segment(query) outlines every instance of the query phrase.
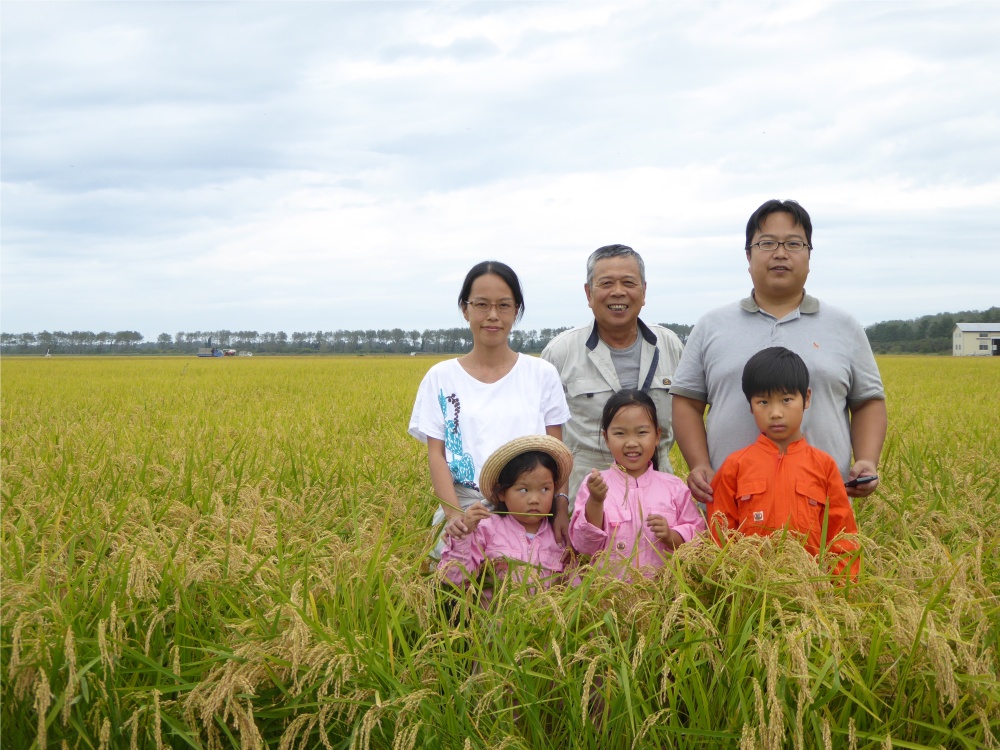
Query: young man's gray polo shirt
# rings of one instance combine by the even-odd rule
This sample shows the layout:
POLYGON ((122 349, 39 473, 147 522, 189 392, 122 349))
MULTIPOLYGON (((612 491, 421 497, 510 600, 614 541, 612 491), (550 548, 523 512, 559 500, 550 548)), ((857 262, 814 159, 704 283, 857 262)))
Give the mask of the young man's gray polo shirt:
POLYGON ((706 424, 711 465, 717 470, 727 456, 755 441, 758 433, 748 402, 742 391, 742 371, 748 359, 762 349, 772 346, 783 346, 801 355, 809 370, 812 402, 804 417, 803 431, 808 443, 834 456, 843 477, 847 477, 852 460, 848 405, 857 406, 866 401, 885 398, 882 382, 866 335, 860 324, 845 312, 804 294, 800 307, 779 321, 759 308, 752 297, 708 312, 698 321, 685 345, 684 353, 674 374, 671 394, 706 402, 710 405, 706 424))

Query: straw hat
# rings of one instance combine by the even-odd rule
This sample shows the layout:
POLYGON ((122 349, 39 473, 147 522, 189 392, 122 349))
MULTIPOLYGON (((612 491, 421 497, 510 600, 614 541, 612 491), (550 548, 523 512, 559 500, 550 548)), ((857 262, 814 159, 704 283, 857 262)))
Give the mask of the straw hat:
POLYGON ((494 500, 493 494, 496 489, 496 483, 503 468, 514 458, 527 452, 538 451, 548 454, 556 463, 558 475, 554 477, 556 489, 569 477, 573 462, 572 454, 563 442, 554 437, 547 435, 530 435, 513 439, 500 447, 489 456, 480 473, 480 490, 486 499, 494 500))

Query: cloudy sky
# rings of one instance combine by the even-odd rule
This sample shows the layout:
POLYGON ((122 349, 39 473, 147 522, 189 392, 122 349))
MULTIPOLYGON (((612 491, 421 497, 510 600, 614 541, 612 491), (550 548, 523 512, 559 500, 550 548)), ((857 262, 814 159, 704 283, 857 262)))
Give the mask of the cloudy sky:
POLYGON ((771 197, 798 199, 814 217, 814 249, 808 291, 852 312, 863 323, 1000 305, 1000 2, 983 2, 95 2, 5 2, 2 6, 2 152, 0 326, 5 331, 135 329, 152 339, 162 332, 221 329, 271 331, 462 326, 454 301, 470 265, 492 257, 512 264, 526 287, 526 329, 580 324, 589 317, 582 289, 586 254, 615 241, 634 246, 647 260, 647 322, 693 323, 705 310, 746 295, 750 287, 742 246, 746 218, 771 197))

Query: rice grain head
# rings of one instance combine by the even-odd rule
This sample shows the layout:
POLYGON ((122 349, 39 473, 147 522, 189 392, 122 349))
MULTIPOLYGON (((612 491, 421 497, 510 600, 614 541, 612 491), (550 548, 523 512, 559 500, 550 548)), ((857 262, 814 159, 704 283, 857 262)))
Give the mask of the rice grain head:
POLYGON ((68 725, 78 683, 75 642, 72 625, 67 627, 64 643, 64 658, 68 668, 67 683, 63 698, 64 702, 61 714, 62 721, 64 726, 68 725))
POLYGON ((41 748, 46 747, 47 733, 47 724, 46 719, 52 696, 47 676, 43 673, 40 673, 35 685, 35 696, 34 707, 37 717, 37 746, 41 748))

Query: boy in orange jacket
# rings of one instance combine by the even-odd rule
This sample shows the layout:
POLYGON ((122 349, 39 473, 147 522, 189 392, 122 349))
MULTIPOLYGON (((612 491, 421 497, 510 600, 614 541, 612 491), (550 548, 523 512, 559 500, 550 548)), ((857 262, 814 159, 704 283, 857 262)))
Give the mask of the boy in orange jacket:
POLYGON ((743 369, 742 385, 760 434, 753 444, 728 456, 714 477, 712 501, 707 505, 711 534, 720 546, 724 545, 727 531, 737 531, 743 534, 769 535, 786 528, 802 536, 807 550, 816 556, 824 544, 830 552, 841 557, 834 570, 837 575, 849 564, 851 577, 856 579, 859 568, 858 545, 841 534, 858 532, 855 519, 837 464, 830 455, 807 444, 801 429, 804 412, 809 406, 811 394, 808 369, 800 356, 783 347, 771 347, 754 354, 743 369))

